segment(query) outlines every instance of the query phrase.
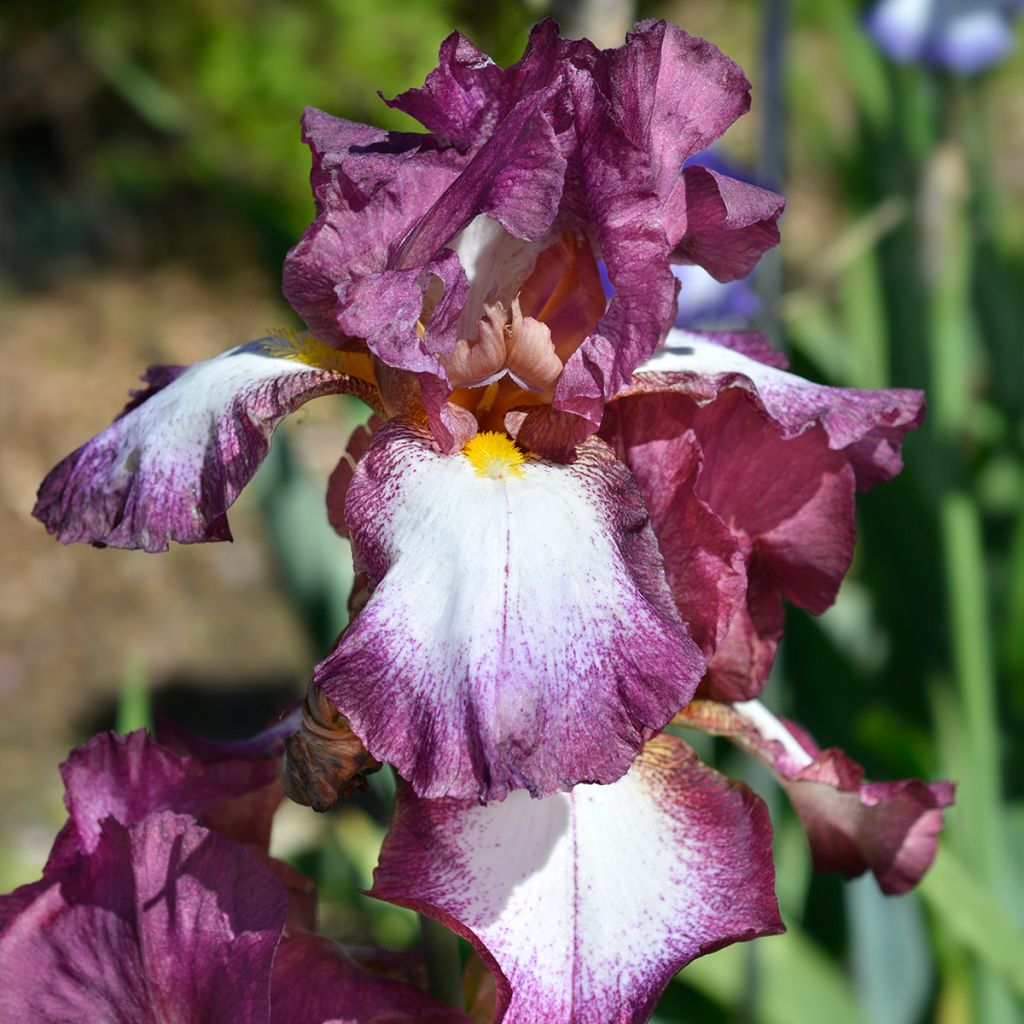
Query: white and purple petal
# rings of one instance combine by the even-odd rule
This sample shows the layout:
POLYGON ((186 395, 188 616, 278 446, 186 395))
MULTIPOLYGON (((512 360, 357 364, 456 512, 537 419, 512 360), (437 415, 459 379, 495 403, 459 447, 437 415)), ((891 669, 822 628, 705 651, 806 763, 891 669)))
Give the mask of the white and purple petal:
POLYGON ((648 1019, 669 979, 691 959, 731 943, 782 931, 775 898, 770 825, 764 804, 746 788, 703 766, 681 740, 661 735, 650 741, 628 774, 613 785, 585 785, 543 800, 532 800, 523 792, 484 807, 472 801, 420 799, 406 786, 400 790, 395 818, 384 844, 371 895, 433 916, 474 944, 496 978, 498 992, 495 1024, 637 1024, 648 1019))
POLYGON ((793 723, 779 719, 757 700, 726 704, 697 699, 677 716, 677 723, 727 737, 773 768, 805 828, 816 868, 853 877, 870 870, 885 894, 900 894, 914 887, 933 862, 943 821, 943 810, 954 802, 954 786, 949 782, 925 783, 915 779, 880 783, 864 782, 864 770, 837 747, 821 751, 805 731, 793 723))
POLYGON ((704 669, 703 657, 677 616, 645 509, 630 474, 603 443, 592 441, 571 466, 530 459, 508 480, 480 476, 464 455, 440 456, 420 427, 394 420, 378 431, 348 486, 345 515, 358 568, 367 573, 373 595, 333 652, 317 669, 314 678, 376 759, 392 763, 421 795, 498 798, 521 786, 540 796, 586 781, 611 782, 627 770, 643 740, 688 702, 704 669))
POLYGON ((248 343, 191 366, 153 367, 145 375, 146 388, 136 393, 114 424, 61 461, 42 482, 33 515, 64 543, 81 542, 154 552, 167 550, 170 542, 189 543, 232 539, 225 514, 268 453, 270 436, 281 420, 309 400, 323 395, 350 392, 372 400, 375 392, 367 358, 356 354, 335 352, 302 336, 281 334, 248 343))

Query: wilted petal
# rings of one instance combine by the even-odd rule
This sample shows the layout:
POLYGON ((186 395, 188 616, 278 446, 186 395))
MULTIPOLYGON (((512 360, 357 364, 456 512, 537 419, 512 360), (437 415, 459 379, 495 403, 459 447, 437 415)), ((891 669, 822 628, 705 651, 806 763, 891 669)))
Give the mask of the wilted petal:
POLYGON ((507 1024, 626 1024, 647 1020, 670 977, 693 958, 733 942, 782 931, 775 898, 769 820, 763 804, 749 790, 702 765, 680 740, 662 735, 649 742, 627 776, 610 786, 585 785, 539 802, 520 792, 483 807, 471 801, 418 799, 407 786, 400 790, 395 818, 383 848, 370 895, 429 914, 471 941, 494 973, 498 986, 498 1019, 507 1024))
POLYGON ((281 335, 254 341, 187 367, 153 367, 146 374, 147 388, 136 393, 114 424, 63 460, 42 482, 33 515, 64 543, 79 541, 154 552, 166 550, 171 540, 186 543, 232 539, 225 514, 266 456, 271 434, 283 417, 309 400, 327 394, 351 392, 371 400, 375 392, 367 357, 333 351, 305 336, 281 335))
POLYGON ((127 829, 112 819, 106 820, 90 853, 82 855, 62 881, 45 888, 17 914, 0 937, 0 1018, 30 1024, 162 1021, 168 1024, 269 1024, 270 965, 285 921, 286 899, 282 886, 243 846, 209 832, 185 817, 163 812, 127 829))
POLYGON ((953 803, 954 787, 949 781, 927 784, 916 779, 882 783, 865 783, 863 769, 837 748, 821 751, 803 730, 777 718, 756 700, 730 705, 698 699, 677 716, 676 722, 729 738, 773 768, 806 829, 816 868, 826 871, 838 871, 851 878, 870 869, 884 893, 899 894, 914 887, 933 861, 943 820, 943 809, 953 803))
POLYGON ((922 422, 924 411, 923 393, 907 389, 860 390, 819 385, 780 368, 778 357, 761 358, 767 343, 762 339, 733 335, 701 335, 675 330, 670 332, 666 345, 642 366, 633 384, 633 393, 672 390, 690 395, 698 403, 710 402, 727 388, 741 388, 749 392, 788 438, 798 436, 818 424, 825 430, 830 449, 844 452, 857 477, 858 487, 865 489, 891 478, 902 468, 900 449, 904 435, 922 422))
POLYGON ((469 1020, 464 1013, 438 1002, 412 985, 372 973, 351 958, 333 942, 321 936, 303 935, 283 943, 275 959, 272 978, 271 1024, 396 1024, 407 1021, 417 1021, 423 1024, 468 1024, 469 1020))
POLYGON ((314 678, 377 759, 392 763, 422 794, 497 797, 520 786, 542 795, 584 781, 611 781, 626 771, 647 730, 659 728, 691 697, 704 661, 675 614, 647 517, 628 471, 596 440, 568 467, 530 459, 498 478, 481 475, 464 455, 440 456, 420 430, 395 420, 379 431, 349 486, 346 513, 358 568, 367 572, 373 596, 329 657, 318 667, 314 678))
POLYGON ((353 733, 348 723, 316 686, 311 685, 303 711, 301 728, 287 739, 283 776, 285 791, 290 799, 320 812, 330 809, 336 802, 339 796, 367 789, 367 775, 379 770, 381 764, 369 755, 362 743, 353 733))

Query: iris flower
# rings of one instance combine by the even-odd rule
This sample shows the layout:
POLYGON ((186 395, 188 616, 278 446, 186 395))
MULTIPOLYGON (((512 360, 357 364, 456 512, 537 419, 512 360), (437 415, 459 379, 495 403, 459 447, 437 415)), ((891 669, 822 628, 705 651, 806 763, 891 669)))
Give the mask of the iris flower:
POLYGON ((456 33, 442 44, 440 65, 423 85, 388 102, 421 119, 429 134, 392 134, 309 110, 304 117, 318 216, 285 262, 284 289, 309 331, 268 336, 189 367, 156 367, 115 424, 55 467, 42 486, 35 513, 59 539, 159 551, 176 542, 229 539, 226 511, 267 453, 269 435, 283 416, 315 396, 346 391, 366 399, 386 421, 355 470, 344 510, 358 568, 368 576, 373 596, 314 677, 376 759, 393 764, 421 795, 499 799, 515 788, 543 796, 586 782, 611 782, 626 771, 644 740, 692 698, 706 660, 673 603, 642 497, 626 465, 595 435, 609 400, 631 385, 633 370, 660 345, 677 309, 673 263, 698 262, 719 278, 742 277, 777 236, 780 197, 703 167, 680 168, 687 157, 711 144, 749 104, 749 86, 740 69, 709 44, 662 22, 643 23, 623 48, 601 52, 585 41, 562 40, 550 20, 536 27, 521 62, 503 71, 456 33), (616 293, 606 301, 596 264, 604 262, 616 293))
POLYGON ((832 602, 852 555, 854 493, 898 472, 902 438, 923 416, 921 393, 824 388, 787 372, 784 361, 759 335, 676 332, 677 265, 698 264, 719 281, 743 278, 778 237, 779 196, 685 160, 711 143, 750 105, 744 74, 713 46, 663 22, 645 22, 615 51, 561 38, 552 22, 540 23, 519 63, 503 70, 455 33, 423 86, 387 102, 420 120, 426 134, 389 133, 307 110, 317 217, 285 262, 284 291, 308 330, 276 333, 190 367, 156 367, 115 424, 61 462, 42 484, 35 513, 59 539, 162 551, 170 543, 230 539, 225 512, 264 458, 275 425, 311 397, 354 392, 376 409, 370 430, 357 432, 329 485, 330 520, 350 537, 359 580, 354 620, 313 674, 305 723, 313 740, 289 747, 315 784, 307 802, 326 807, 332 793, 315 764, 333 729, 363 766, 389 762, 404 780, 373 893, 434 916, 474 942, 498 983, 497 1021, 604 1023, 645 1019, 671 974, 695 956, 734 941, 780 931, 767 813, 756 795, 701 764, 678 736, 660 732, 672 721, 727 734, 775 767, 808 825, 822 865, 856 873, 870 867, 890 889, 913 883, 930 861, 948 788, 909 783, 872 789, 837 751, 823 753, 756 705, 782 629, 783 599, 819 613, 832 602))
POLYGON ((1023 9, 1020 0, 880 0, 869 14, 867 22, 868 30, 885 52, 894 60, 901 62, 926 62, 963 74, 976 73, 1000 61, 1010 53, 1014 44, 1013 18, 1023 9))
POLYGON ((436 1002, 408 979, 396 979, 373 971, 373 955, 357 959, 314 931, 315 891, 310 881, 266 854, 272 815, 282 796, 278 760, 283 737, 295 724, 287 717, 263 734, 241 743, 210 743, 171 728, 159 743, 142 731, 125 736, 102 733, 72 752, 61 768, 69 818, 56 840, 41 879, 0 898, 0 1018, 29 1024, 164 1021, 179 1024, 363 1024, 385 1020, 420 1021, 431 1024, 469 1024, 464 1014, 436 1002))

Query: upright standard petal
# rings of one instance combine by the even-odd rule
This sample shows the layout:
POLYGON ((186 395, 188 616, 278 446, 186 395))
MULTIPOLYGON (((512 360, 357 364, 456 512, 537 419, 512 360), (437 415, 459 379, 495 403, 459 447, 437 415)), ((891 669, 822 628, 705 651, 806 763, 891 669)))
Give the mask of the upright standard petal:
POLYGON ((494 974, 499 989, 495 1021, 512 1024, 630 1024, 647 1020, 670 977, 693 958, 731 943, 783 931, 775 900, 770 825, 764 804, 746 788, 703 766, 680 740, 661 735, 650 741, 626 777, 609 786, 587 785, 537 802, 518 792, 502 802, 481 806, 471 801, 418 799, 407 786, 400 790, 395 818, 384 844, 371 895, 431 915, 473 943, 494 974))
MULTIPOLYGON (((776 243, 780 197, 701 167, 681 172, 683 161, 715 140, 749 106, 749 84, 740 69, 710 44, 663 22, 642 21, 621 48, 601 52, 585 41, 561 40, 553 21, 538 24, 519 63, 502 70, 457 33, 442 43, 439 66, 419 89, 408 90, 389 103, 420 119, 434 136, 397 136, 309 112, 304 127, 315 157, 312 179, 319 216, 287 261, 284 291, 311 328, 344 349, 364 341, 379 360, 417 377, 429 424, 443 451, 455 451, 472 432, 455 422, 450 401, 480 417, 499 416, 480 428, 505 427, 504 414, 516 415, 518 436, 540 454, 567 462, 576 446, 598 427, 603 403, 627 384, 634 368, 655 349, 674 319, 677 286, 669 261, 700 262, 720 279, 744 275, 765 248, 776 243), (558 338, 564 311, 553 309, 535 319, 524 301, 519 359, 503 359, 498 345, 477 345, 481 318, 470 282, 471 269, 451 259, 460 232, 485 215, 517 239, 535 245, 539 259, 568 234, 580 238, 590 264, 599 253, 615 284, 615 296, 592 313, 590 302, 574 302, 579 336, 558 338), (506 369, 522 387, 497 398, 472 392, 495 384, 506 369)), ((504 324, 513 307, 504 299, 492 318, 504 324)))
POLYGON ((336 352, 304 335, 277 334, 232 349, 212 359, 184 367, 151 367, 144 379, 148 387, 136 393, 113 425, 64 459, 42 482, 33 515, 64 543, 79 542, 164 552, 172 540, 185 543, 232 539, 225 514, 266 456, 271 434, 282 419, 309 400, 323 395, 350 392, 372 401, 376 392, 368 359, 360 354, 336 352))
POLYGON ((864 769, 835 747, 822 752, 801 728, 777 718, 757 700, 730 705, 698 699, 677 716, 676 723, 727 737, 773 768, 805 827, 816 868, 855 877, 870 869, 885 894, 902 894, 915 886, 933 861, 943 820, 943 809, 953 804, 954 788, 951 782, 926 783, 916 780, 876 783, 864 782, 864 769))
POLYGON ((34 899, 20 907, 0 937, 0 1018, 29 1024, 161 1021, 170 1024, 269 1024, 270 967, 285 921, 287 899, 283 888, 259 861, 240 845, 209 832, 186 817, 161 812, 128 829, 111 818, 104 823, 92 851, 79 857, 63 879, 37 891, 34 899))
POLYGON ((358 570, 366 571, 373 596, 313 678, 377 759, 392 763, 421 795, 498 798, 521 786, 540 796, 585 781, 609 782, 623 775, 649 731, 659 728, 690 699, 705 662, 675 612, 647 516, 628 471, 601 442, 592 441, 571 466, 524 457, 505 436, 480 434, 462 456, 442 457, 419 428, 394 420, 376 433, 348 488, 345 513, 358 570))
POLYGON ((469 156, 428 136, 389 132, 337 118, 310 107, 303 116, 303 138, 312 153, 311 181, 317 216, 285 259, 282 288, 286 298, 316 336, 337 347, 351 348, 362 343, 346 335, 338 323, 339 292, 353 280, 385 270, 394 245, 403 238, 458 175, 469 156))

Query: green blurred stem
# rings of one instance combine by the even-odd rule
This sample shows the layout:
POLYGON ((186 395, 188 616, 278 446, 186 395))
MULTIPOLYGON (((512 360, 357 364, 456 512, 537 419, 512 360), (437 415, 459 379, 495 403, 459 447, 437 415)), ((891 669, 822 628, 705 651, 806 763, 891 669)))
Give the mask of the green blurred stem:
POLYGON ((439 923, 420 913, 423 952, 425 959, 430 993, 438 1000, 461 1009, 464 1005, 461 962, 457 936, 439 923))
POLYGON ((999 772, 999 726, 995 695, 995 678, 988 624, 989 618, 981 528, 977 508, 965 492, 953 491, 943 496, 940 513, 944 553, 947 570, 949 613, 955 669, 972 769, 970 776, 962 781, 966 792, 961 803, 961 813, 968 817, 967 835, 971 843, 972 860, 994 884, 1005 877, 1002 838, 997 813, 1001 800, 999 772))
POLYGON ((131 654, 127 660, 122 676, 120 693, 116 714, 116 732, 124 734, 141 729, 152 731, 153 726, 151 705, 147 674, 144 661, 139 654, 131 654))

